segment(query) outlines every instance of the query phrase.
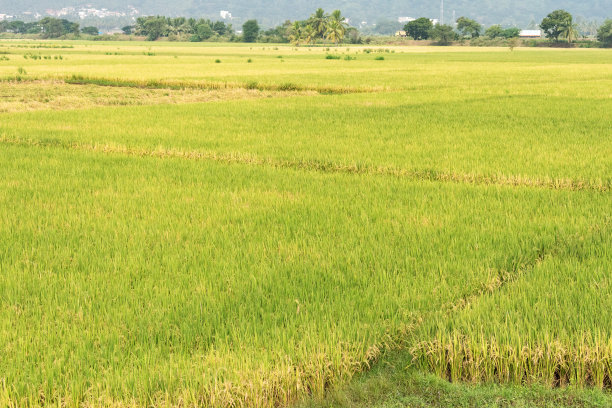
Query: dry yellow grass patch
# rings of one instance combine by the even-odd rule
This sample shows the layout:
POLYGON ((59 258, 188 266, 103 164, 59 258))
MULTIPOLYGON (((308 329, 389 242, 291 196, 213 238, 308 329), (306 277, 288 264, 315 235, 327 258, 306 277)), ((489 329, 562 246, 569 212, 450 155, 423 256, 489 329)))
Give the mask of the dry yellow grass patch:
POLYGON ((174 104, 221 101, 228 100, 261 98, 313 94, 315 92, 305 91, 285 92, 253 90, 240 88, 214 89, 210 90, 192 89, 147 89, 128 87, 109 87, 94 85, 77 85, 67 84, 62 81, 44 80, 20 82, 14 81, 0 82, 0 113, 7 112, 16 112, 40 110, 62 110, 92 108, 98 106, 142 105, 174 104))

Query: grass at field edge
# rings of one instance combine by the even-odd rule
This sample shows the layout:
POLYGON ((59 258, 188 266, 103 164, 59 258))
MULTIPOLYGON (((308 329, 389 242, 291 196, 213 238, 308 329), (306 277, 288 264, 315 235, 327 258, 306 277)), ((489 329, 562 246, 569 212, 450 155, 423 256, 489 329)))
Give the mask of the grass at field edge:
POLYGON ((432 375, 408 368, 411 362, 411 354, 406 351, 396 351, 385 354, 373 368, 357 376, 350 384, 327 393, 325 399, 306 400, 296 406, 300 408, 429 408, 506 407, 521 408, 525 407, 544 408, 603 408, 612 406, 612 393, 592 389, 558 388, 554 389, 544 386, 515 386, 511 385, 451 383, 432 375))

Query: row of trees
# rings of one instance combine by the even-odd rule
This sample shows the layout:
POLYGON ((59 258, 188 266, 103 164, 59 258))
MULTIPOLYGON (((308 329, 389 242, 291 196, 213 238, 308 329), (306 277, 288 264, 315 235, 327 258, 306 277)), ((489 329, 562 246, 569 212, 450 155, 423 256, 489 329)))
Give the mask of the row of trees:
POLYGON ((338 44, 343 41, 347 33, 348 25, 340 10, 334 10, 331 14, 327 14, 321 7, 311 15, 309 19, 302 21, 295 21, 290 28, 289 41, 296 45, 303 44, 310 44, 314 43, 318 40, 326 40, 338 44))
MULTIPOLYGON (((483 28, 479 23, 466 17, 460 17, 456 22, 456 31, 450 26, 434 26, 431 20, 423 17, 407 23, 404 27, 405 33, 416 40, 434 39, 442 43, 448 43, 459 38, 466 38, 473 39, 481 36, 483 28)), ((540 23, 540 27, 547 38, 555 42, 564 39, 571 43, 577 38, 577 28, 572 15, 564 10, 556 10, 546 16, 540 23)), ((484 32, 485 36, 492 39, 499 38, 511 39, 519 37, 520 31, 517 27, 504 29, 499 25, 493 25, 484 32)), ((610 46, 612 25, 612 20, 607 20, 598 31, 598 40, 606 46, 610 46)))
POLYGON ((306 20, 292 22, 287 20, 283 25, 266 31, 261 31, 256 20, 249 20, 243 26, 243 41, 248 42, 262 41, 267 42, 290 42, 295 45, 306 44, 312 44, 318 41, 327 41, 337 44, 342 43, 349 34, 351 42, 357 42, 359 38, 359 34, 356 29, 348 26, 347 21, 342 15, 341 10, 335 10, 329 15, 320 7, 306 20))
POLYGON ((0 21, 0 32, 6 32, 18 34, 35 34, 39 35, 43 38, 57 38, 68 35, 79 36, 81 33, 91 35, 97 35, 99 30, 95 27, 85 27, 81 30, 79 24, 63 19, 59 19, 48 17, 39 21, 27 23, 22 21, 0 21))
MULTIPOLYGON (((452 26, 446 25, 434 25, 430 19, 423 17, 405 24, 404 28, 405 32, 412 38, 416 40, 421 40, 434 39, 444 42, 449 42, 459 37, 468 38, 476 38, 480 36, 482 32, 482 26, 474 20, 464 17, 460 17, 457 21, 456 28, 458 32, 455 32, 452 26)), ((486 29, 485 35, 490 38, 513 38, 519 36, 520 30, 516 28, 503 29, 499 24, 486 29)))
POLYGON ((146 37, 151 42, 163 37, 175 37, 178 39, 188 39, 195 42, 204 41, 216 37, 226 40, 232 39, 234 32, 232 26, 222 21, 218 21, 214 22, 210 20, 179 17, 175 18, 160 16, 138 17, 135 25, 123 27, 123 32, 128 35, 134 34, 146 37))
MULTIPOLYGON (((152 41, 165 37, 177 40, 204 41, 209 40, 256 42, 291 42, 295 44, 310 44, 320 41, 327 41, 338 44, 344 41, 360 43, 360 33, 354 28, 349 26, 339 9, 329 14, 320 8, 306 20, 293 22, 287 21, 282 25, 266 31, 261 30, 256 20, 250 20, 243 24, 243 37, 237 37, 231 25, 224 22, 180 17, 176 18, 153 16, 138 18, 135 25, 123 27, 124 34, 143 36, 152 41)), ((404 29, 411 38, 418 40, 433 39, 444 45, 461 38, 479 38, 483 33, 483 27, 476 21, 463 16, 456 20, 456 27, 448 25, 434 25, 430 19, 423 17, 405 24, 404 29)), ((98 29, 94 27, 85 27, 80 30, 79 24, 63 19, 47 17, 37 22, 26 23, 22 21, 0 21, 0 32, 38 35, 43 38, 57 38, 70 35, 77 36, 81 34, 98 35, 98 29)), ((571 14, 564 10, 556 10, 546 16, 539 25, 545 36, 555 43, 563 39, 571 43, 578 37, 577 28, 571 14)), ((499 25, 494 25, 484 31, 485 36, 492 39, 499 38, 509 39, 519 37, 519 28, 503 28, 499 25)), ((606 20, 597 31, 597 38, 604 46, 612 47, 612 20, 606 20)))

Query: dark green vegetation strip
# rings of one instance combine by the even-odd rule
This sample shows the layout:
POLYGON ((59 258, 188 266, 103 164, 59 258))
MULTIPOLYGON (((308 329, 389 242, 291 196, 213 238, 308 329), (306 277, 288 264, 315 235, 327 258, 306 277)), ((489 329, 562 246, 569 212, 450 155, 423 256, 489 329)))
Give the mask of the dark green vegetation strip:
POLYGON ((312 91, 324 94, 346 94, 355 93, 374 92, 374 89, 347 87, 321 86, 313 86, 290 83, 291 82, 276 84, 264 84, 253 81, 244 83, 229 82, 173 81, 150 80, 144 81, 116 79, 88 77, 74 75, 62 80, 66 83, 76 85, 92 85, 116 87, 128 87, 150 89, 200 89, 204 90, 233 89, 248 89, 266 91, 294 92, 297 91, 312 91))

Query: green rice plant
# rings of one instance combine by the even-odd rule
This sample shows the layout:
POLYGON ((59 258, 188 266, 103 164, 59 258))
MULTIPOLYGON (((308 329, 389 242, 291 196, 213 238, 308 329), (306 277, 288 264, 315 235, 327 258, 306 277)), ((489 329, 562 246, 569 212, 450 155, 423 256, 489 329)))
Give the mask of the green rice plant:
POLYGON ((488 265, 504 267, 506 253, 527 253, 553 242, 559 228, 581 230, 595 220, 589 217, 579 224, 569 224, 576 211, 596 216, 604 202, 597 194, 447 185, 433 196, 430 182, 411 184, 400 179, 306 172, 220 163, 162 152, 149 154, 113 146, 93 146, 87 150, 60 144, 2 146, 3 190, 13 199, 3 204, 4 219, 1 239, 3 268, 13 271, 0 280, 4 294, 2 341, 4 349, 26 338, 29 346, 1 367, 7 381, 16 388, 14 402, 38 393, 74 400, 145 401, 163 393, 171 404, 197 389, 196 399, 224 401, 244 394, 244 405, 264 405, 293 400, 308 393, 321 394, 329 386, 361 369, 384 348, 409 337, 403 327, 480 287, 488 278, 488 265), (564 203, 565 211, 554 219, 539 205, 543 198, 564 203), (54 211, 35 210, 42 200, 55 203, 54 211), (73 369, 63 372, 52 369, 58 359, 73 369), (408 223, 395 223, 393 214, 410 214, 408 223), (90 232, 77 239, 73 232, 86 224, 90 232), (73 179, 61 176, 79 169, 88 169, 73 179), (223 374, 198 375, 203 368, 215 372, 224 366, 223 374), (286 394, 272 398, 270 386, 278 387, 286 394), (344 293, 342 297, 329 297, 331 287, 344 293), (263 374, 276 381, 257 383, 263 374), (85 382, 97 385, 84 394, 85 382), (321 333, 300 339, 298 333, 321 333), (477 208, 486 196, 489 205, 477 208), (213 384, 223 382, 224 393, 213 384), (201 227, 188 228, 195 219, 201 227), (458 206, 471 211, 454 212, 458 206), (59 271, 70 271, 58 279, 59 271), (16 323, 20 330, 8 330, 16 323), (507 207, 515 216, 508 218, 507 207))
POLYGON ((306 397, 320 397, 369 368, 390 349, 407 356, 409 368, 455 382, 611 388, 610 278, 612 159, 609 131, 611 55, 603 50, 505 50, 375 47, 362 52, 395 56, 382 66, 370 57, 350 64, 327 64, 325 48, 250 49, 236 45, 203 44, 70 42, 62 65, 30 52, 37 44, 13 40, 0 45, 25 58, 20 67, 12 61, 0 67, 0 349, 6 358, 0 359, 0 406, 286 406, 306 397), (230 61, 203 71, 201 61, 230 61), (157 106, 129 106, 158 98, 164 103, 157 106), (257 67, 230 63, 258 57, 257 67), (293 56, 279 65, 276 56, 283 49, 293 56), (63 106, 69 92, 76 102, 63 106))
POLYGON ((612 358, 612 339, 610 315, 606 311, 612 308, 609 276, 612 242, 611 218, 604 218, 601 223, 545 256, 528 268, 517 271, 523 274, 500 289, 480 296, 457 313, 437 319, 436 327, 431 323, 423 331, 422 337, 432 336, 433 340, 418 343, 412 350, 414 364, 424 369, 430 369, 443 377, 456 381, 525 384, 539 383, 555 387, 562 386, 610 388, 612 384, 612 366, 608 363, 612 358))

